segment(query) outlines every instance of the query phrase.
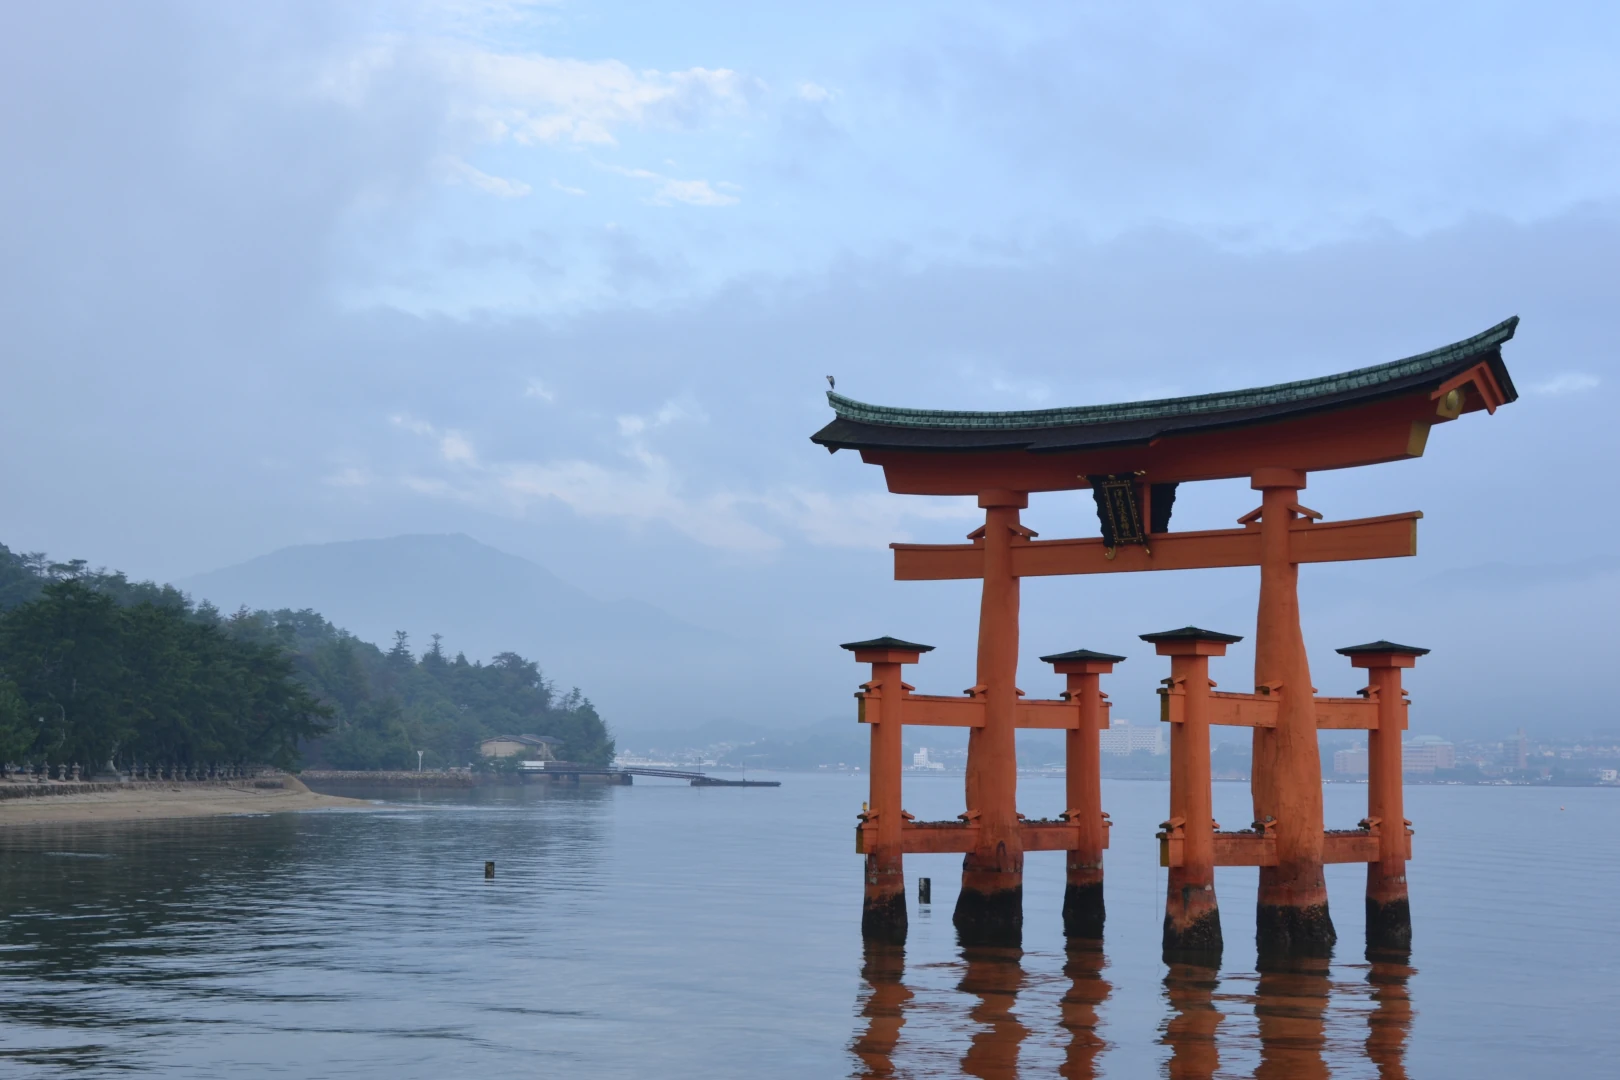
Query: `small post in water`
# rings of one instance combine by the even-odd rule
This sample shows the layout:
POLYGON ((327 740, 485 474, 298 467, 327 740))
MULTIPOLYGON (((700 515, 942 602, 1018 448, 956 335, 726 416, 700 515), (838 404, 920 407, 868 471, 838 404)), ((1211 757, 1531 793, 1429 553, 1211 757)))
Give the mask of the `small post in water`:
POLYGON ((495 862, 492 860, 484 862, 484 877, 487 879, 493 879, 495 876, 495 862))
POLYGON ((931 879, 927 877, 920 877, 918 880, 918 901, 919 905, 931 905, 931 879))

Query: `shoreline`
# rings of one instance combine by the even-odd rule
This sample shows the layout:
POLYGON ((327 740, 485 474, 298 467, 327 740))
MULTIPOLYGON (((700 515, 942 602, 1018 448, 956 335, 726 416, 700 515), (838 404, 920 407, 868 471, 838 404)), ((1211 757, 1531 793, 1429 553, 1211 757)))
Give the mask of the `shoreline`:
POLYGON ((136 822, 339 809, 370 809, 376 806, 371 801, 315 793, 294 776, 283 774, 272 777, 216 782, 139 781, 126 783, 54 782, 24 784, 0 782, 0 829, 32 825, 136 822))

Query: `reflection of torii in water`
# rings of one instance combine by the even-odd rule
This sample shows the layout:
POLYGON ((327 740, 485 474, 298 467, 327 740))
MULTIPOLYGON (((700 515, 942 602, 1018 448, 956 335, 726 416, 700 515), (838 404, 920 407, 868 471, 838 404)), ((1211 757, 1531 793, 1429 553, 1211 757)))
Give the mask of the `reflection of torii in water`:
POLYGON ((1029 1033, 1014 1011, 1017 996, 1025 981, 1021 949, 1002 947, 963 948, 965 970, 958 989, 979 999, 968 1015, 977 1026, 961 1063, 962 1073, 985 1080, 1009 1080, 1018 1076, 1019 1049, 1029 1033))
POLYGON ((1165 1024, 1162 1042, 1171 1047, 1172 1055, 1166 1067, 1166 1074, 1173 1080, 1209 1080, 1220 1066, 1216 1031, 1224 1016, 1212 1001, 1219 977, 1217 969, 1186 963, 1172 963, 1164 981, 1165 997, 1172 1011, 1165 1024))
MULTIPOLYGON (((1025 980, 1021 950, 1009 948, 975 948, 962 950, 963 970, 957 989, 978 999, 966 1015, 976 1026, 960 1065, 964 1074, 987 1080, 1018 1077, 1020 1048, 1030 1032, 1013 1011, 1025 980)), ((904 982, 904 948, 889 943, 867 942, 861 974, 870 991, 859 1013, 867 1022, 850 1047, 861 1063, 858 1078, 896 1077, 895 1053, 914 993, 904 982)), ((1098 943, 1089 942, 1070 945, 1063 970, 1069 984, 1060 1002, 1060 1024, 1069 1034, 1064 1063, 1057 1074, 1067 1080, 1088 1080, 1095 1076, 1095 1058, 1108 1044, 1097 1034, 1099 1006, 1108 999, 1112 986, 1101 974, 1107 962, 1098 943)))
POLYGON ((1061 1001, 1061 1024, 1070 1034, 1064 1063, 1058 1074, 1066 1080, 1089 1080, 1096 1075, 1095 1058, 1108 1044, 1097 1032, 1099 1022, 1098 1007, 1106 1001, 1112 986, 1102 974, 1106 960, 1099 942, 1070 940, 1063 973, 1070 984, 1061 1001))
MULTIPOLYGON (((1327 1061, 1326 1014, 1335 990, 1343 998, 1355 986, 1330 982, 1328 961, 1318 958, 1295 958, 1282 963, 1267 963, 1260 972, 1252 999, 1259 1044, 1259 1063, 1253 1075, 1258 1080, 1314 1080, 1332 1075, 1327 1061)), ((1225 1016, 1216 998, 1220 975, 1216 968, 1175 962, 1163 982, 1170 1011, 1161 1041, 1172 1049, 1165 1074, 1173 1080, 1210 1080, 1220 1068, 1219 1028, 1225 1016)), ((1374 1007, 1367 1017, 1369 1030, 1364 1044, 1367 1059, 1377 1068, 1380 1080, 1406 1080, 1404 1053, 1413 1013, 1406 983, 1414 972, 1399 955, 1373 956, 1367 979, 1374 1007)))
POLYGON ((866 1029, 856 1037, 852 1049, 863 1065, 860 1077, 889 1077, 895 1075, 891 1058, 905 1020, 902 1009, 915 996, 904 984, 904 946, 869 941, 865 944, 862 977, 871 991, 859 1014, 867 1019, 866 1029))
POLYGON ((1377 1067, 1380 1080, 1406 1080, 1407 1072, 1404 1063, 1404 1056, 1413 1014, 1408 983, 1415 970, 1406 963, 1404 957, 1381 958, 1375 954, 1370 957, 1372 965, 1367 977, 1375 1007, 1368 1017, 1369 1030, 1365 1045, 1367 1057, 1377 1067))
POLYGON ((1260 1043, 1260 1063, 1254 1074, 1256 1080, 1326 1080, 1331 1074, 1322 1054, 1326 1045, 1325 1016, 1331 993, 1328 960, 1319 958, 1296 958, 1281 964, 1263 966, 1258 979, 1255 1007, 1260 1043))

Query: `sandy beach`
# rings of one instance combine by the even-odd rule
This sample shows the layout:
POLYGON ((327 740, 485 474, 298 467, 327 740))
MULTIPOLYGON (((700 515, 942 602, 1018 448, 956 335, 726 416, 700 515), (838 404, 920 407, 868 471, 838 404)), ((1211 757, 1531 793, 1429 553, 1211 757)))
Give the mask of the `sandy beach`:
POLYGON ((282 787, 258 787, 253 779, 224 784, 138 783, 107 790, 0 799, 0 827, 58 823, 119 822, 333 809, 357 809, 374 807, 369 801, 313 793, 294 776, 276 776, 282 787))

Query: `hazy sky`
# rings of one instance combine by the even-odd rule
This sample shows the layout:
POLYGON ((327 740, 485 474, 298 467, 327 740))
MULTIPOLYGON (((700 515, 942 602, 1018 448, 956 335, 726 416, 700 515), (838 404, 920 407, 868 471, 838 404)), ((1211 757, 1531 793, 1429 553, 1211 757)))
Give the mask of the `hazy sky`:
MULTIPOLYGON (((929 681, 970 676, 973 598, 967 585, 892 584, 886 542, 957 539, 975 524, 962 504, 886 495, 878 471, 806 441, 827 418, 823 374, 865 401, 938 407, 1019 408, 1199 392, 1322 374, 1420 352, 1521 314, 1507 357, 1523 400, 1436 430, 1424 460, 1313 480, 1305 502, 1333 517, 1424 509, 1420 559, 1311 573, 1307 618, 1319 673, 1338 644, 1404 633, 1437 650, 1423 691, 1456 732, 1562 719, 1620 727, 1594 682, 1616 642, 1614 350, 1620 323, 1620 7, 1605 3, 987 5, 518 3, 52 4, 0 5, 0 325, 8 467, 0 475, 0 541, 167 580, 218 567, 292 543, 459 530, 537 561, 601 597, 634 595, 765 646, 741 663, 773 665, 793 718, 837 714, 856 679, 834 642, 891 631, 941 644, 929 681)), ((1142 696, 1161 672, 1134 635, 1204 618, 1252 633, 1253 572, 1028 584, 1027 654, 1084 646, 1134 653, 1120 690, 1142 696)), ((1218 528, 1256 503, 1242 483, 1184 492, 1176 524, 1218 528)), ((1074 494, 1037 499, 1026 519, 1046 536, 1095 532, 1088 499, 1074 494)), ((1318 686, 1343 692, 1353 681, 1335 665, 1318 686)))

